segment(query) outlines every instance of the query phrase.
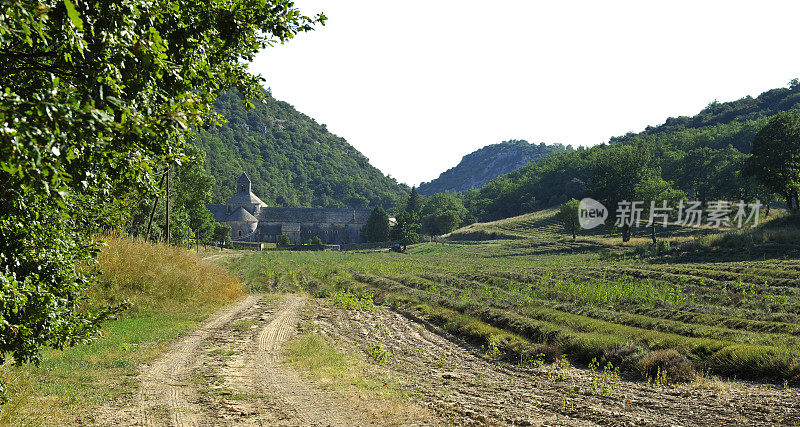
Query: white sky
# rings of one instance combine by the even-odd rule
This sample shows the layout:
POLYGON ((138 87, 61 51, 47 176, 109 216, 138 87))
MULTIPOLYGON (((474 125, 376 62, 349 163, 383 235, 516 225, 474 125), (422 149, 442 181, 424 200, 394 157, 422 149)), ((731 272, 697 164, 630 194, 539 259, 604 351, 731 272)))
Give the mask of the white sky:
POLYGON ((329 19, 326 25, 259 54, 250 69, 263 75, 276 98, 286 101, 349 141, 382 171, 410 185, 430 180, 459 162, 461 157, 483 146, 509 139, 592 146, 624 133, 663 123, 668 116, 694 115, 713 100, 728 101, 786 85, 793 77, 800 77, 800 56, 798 48, 800 1, 650 1, 470 1, 296 0, 296 6, 308 16, 323 10, 329 19))

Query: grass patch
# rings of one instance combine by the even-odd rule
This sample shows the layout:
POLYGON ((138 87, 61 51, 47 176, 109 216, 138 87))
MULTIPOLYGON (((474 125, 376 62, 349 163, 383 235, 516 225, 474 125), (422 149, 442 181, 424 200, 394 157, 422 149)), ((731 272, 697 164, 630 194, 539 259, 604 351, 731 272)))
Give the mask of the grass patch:
POLYGON ((111 239, 98 257, 104 281, 89 290, 96 304, 116 303, 126 299, 132 303, 132 308, 117 319, 103 325, 101 338, 88 345, 81 345, 63 350, 46 350, 41 365, 12 366, 8 363, 0 367, 0 376, 8 387, 10 402, 1 408, 0 425, 65 425, 91 422, 89 415, 94 407, 128 396, 134 390, 139 366, 152 360, 168 348, 169 344, 181 335, 191 330, 220 307, 245 294, 240 282, 222 267, 200 260, 195 254, 180 248, 134 242, 128 239, 111 239))
POLYGON ((375 307, 372 294, 358 294, 345 289, 341 290, 338 290, 332 293, 328 298, 331 303, 342 308, 353 310, 370 311, 374 311, 375 307))
POLYGON ((422 409, 411 403, 412 395, 391 379, 381 375, 367 373, 368 365, 360 356, 337 349, 326 337, 311 333, 304 333, 294 338, 286 344, 287 357, 286 362, 297 370, 307 375, 321 386, 330 388, 339 392, 344 396, 352 396, 354 392, 368 395, 369 406, 367 410, 393 423, 403 424, 424 422, 429 415, 422 409))

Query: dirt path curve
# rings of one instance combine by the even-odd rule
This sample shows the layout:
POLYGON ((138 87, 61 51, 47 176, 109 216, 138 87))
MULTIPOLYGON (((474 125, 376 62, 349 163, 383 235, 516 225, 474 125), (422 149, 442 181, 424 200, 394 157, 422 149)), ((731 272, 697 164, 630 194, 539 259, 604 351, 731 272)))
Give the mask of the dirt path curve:
POLYGON ((258 331, 248 350, 232 360, 223 370, 223 377, 228 381, 226 385, 240 395, 256 397, 253 399, 238 399, 235 404, 240 412, 252 415, 244 424, 258 425, 340 426, 371 423, 364 415, 343 405, 340 399, 328 392, 314 387, 292 370, 281 364, 281 348, 294 334, 300 318, 300 311, 309 301, 305 298, 287 294, 282 301, 282 307, 266 325, 258 331), (274 409, 269 413, 263 413, 265 407, 274 409))
POLYGON ((95 420, 101 425, 146 426, 269 425, 301 425, 334 426, 372 423, 354 410, 348 409, 337 396, 328 391, 318 389, 281 363, 282 346, 295 334, 301 311, 309 300, 301 296, 287 295, 280 299, 265 301, 262 297, 249 296, 217 313, 141 372, 137 391, 131 400, 119 406, 101 409, 95 420))

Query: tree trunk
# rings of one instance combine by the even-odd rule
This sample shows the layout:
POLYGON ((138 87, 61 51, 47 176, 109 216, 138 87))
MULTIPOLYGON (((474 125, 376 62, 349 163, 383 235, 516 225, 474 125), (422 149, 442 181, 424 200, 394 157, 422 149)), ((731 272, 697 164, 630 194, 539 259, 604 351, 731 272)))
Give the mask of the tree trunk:
POLYGON ((145 236, 145 241, 149 241, 150 235, 152 228, 152 224, 157 205, 159 200, 160 192, 164 183, 165 175, 162 174, 161 180, 159 181, 158 190, 156 194, 153 206, 149 218, 147 229, 145 236))
POLYGON ((573 240, 576 240, 576 226, 573 222, 572 227, 572 232, 573 240))
POLYGON ((631 237, 631 226, 629 225, 623 225, 622 230, 622 232, 623 242, 627 242, 630 241, 631 237))
POLYGON ((791 192, 787 192, 784 197, 785 197, 787 206, 790 211, 793 211, 793 201, 792 197, 791 192))
POLYGON ((653 224, 651 230, 651 235, 653 243, 654 244, 658 243, 657 242, 656 235, 656 228, 655 224, 653 224))

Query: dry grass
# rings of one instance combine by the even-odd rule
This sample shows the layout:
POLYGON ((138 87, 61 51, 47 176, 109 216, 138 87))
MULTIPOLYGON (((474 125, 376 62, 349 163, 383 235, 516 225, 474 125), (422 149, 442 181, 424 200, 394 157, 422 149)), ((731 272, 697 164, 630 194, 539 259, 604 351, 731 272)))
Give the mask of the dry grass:
POLYGON ((47 350, 40 366, 26 365, 19 368, 8 364, 0 366, 0 377, 8 386, 10 402, 1 408, 0 425, 78 425, 90 422, 93 408, 127 395, 134 389, 139 366, 152 360, 169 348, 169 343, 195 327, 218 308, 243 295, 244 289, 240 282, 224 268, 202 260, 196 254, 180 248, 142 243, 123 238, 112 238, 102 250, 99 260, 103 281, 89 290, 96 304, 116 303, 126 299, 132 303, 132 308, 117 319, 103 325, 101 338, 90 345, 81 345, 61 351, 47 350))
POLYGON ((245 291, 238 279, 223 267, 211 262, 204 261, 194 254, 181 247, 171 247, 161 244, 143 243, 124 238, 112 238, 101 252, 99 260, 104 280, 103 285, 95 287, 91 290, 91 295, 98 300, 113 303, 126 299, 132 302, 134 309, 146 308, 151 309, 178 308, 187 304, 195 306, 218 306, 220 302, 231 301, 243 295, 245 291))

